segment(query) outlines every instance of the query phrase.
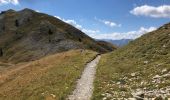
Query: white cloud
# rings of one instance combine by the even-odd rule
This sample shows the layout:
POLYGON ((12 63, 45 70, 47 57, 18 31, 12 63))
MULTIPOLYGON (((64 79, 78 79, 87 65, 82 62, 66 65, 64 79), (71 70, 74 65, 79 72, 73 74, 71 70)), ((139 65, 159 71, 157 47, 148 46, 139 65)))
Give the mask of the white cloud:
POLYGON ((5 4, 11 4, 9 3, 16 5, 20 4, 19 3, 19 0, 0 0, 0 5, 5 4))
POLYGON ((118 24, 114 22, 106 20, 102 20, 95 17, 95 21, 96 20, 110 27, 121 27, 121 24, 118 24))
POLYGON ((79 29, 82 29, 82 26, 78 24, 76 24, 78 23, 74 20, 67 19, 69 20, 64 20, 65 22, 74 26, 79 29))
POLYGON ((144 6, 135 7, 132 11, 131 9, 130 13, 138 16, 144 16, 156 18, 170 18, 170 5, 164 5, 156 7, 147 5, 142 5, 144 6))
POLYGON ((151 27, 147 28, 142 27, 138 30, 137 31, 133 31, 122 33, 117 32, 105 34, 98 34, 101 32, 98 30, 92 30, 84 28, 83 27, 82 25, 76 24, 78 23, 74 20, 70 19, 64 19, 58 16, 54 16, 57 18, 69 24, 70 24, 79 29, 90 36, 97 39, 115 39, 113 40, 122 39, 134 39, 139 37, 144 34, 148 32, 150 32, 156 29, 155 27, 151 27))
POLYGON ((108 34, 95 34, 97 33, 89 34, 89 35, 94 38, 99 39, 111 39, 115 40, 124 39, 135 39, 139 37, 148 32, 150 32, 156 30, 156 28, 155 27, 151 27, 147 28, 141 27, 139 30, 135 31, 131 31, 122 33, 116 32, 108 34))
POLYGON ((34 10, 39 13, 41 11, 38 10, 34 10))
POLYGON ((53 16, 55 17, 69 24, 70 24, 75 27, 79 29, 82 29, 82 26, 78 24, 77 23, 75 20, 69 19, 65 19, 58 16, 53 16))
POLYGON ((114 22, 105 20, 102 20, 102 22, 106 25, 110 26, 111 27, 121 27, 121 24, 118 24, 114 22))
POLYGON ((84 28, 83 27, 83 26, 78 24, 75 20, 69 19, 65 19, 58 16, 53 16, 55 17, 73 26, 77 28, 83 32, 87 34, 94 34, 99 33, 99 30, 92 30, 84 28))
POLYGON ((86 29, 82 29, 82 31, 88 34, 95 34, 101 32, 98 30, 92 30, 86 29))
POLYGON ((0 0, 0 4, 6 4, 9 3, 5 0, 0 0))

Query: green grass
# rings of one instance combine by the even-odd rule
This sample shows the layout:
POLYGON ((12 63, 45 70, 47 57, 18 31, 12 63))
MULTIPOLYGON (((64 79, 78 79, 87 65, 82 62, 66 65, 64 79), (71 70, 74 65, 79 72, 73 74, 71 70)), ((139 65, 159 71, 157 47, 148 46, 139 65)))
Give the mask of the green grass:
POLYGON ((91 51, 87 51, 87 50, 82 53, 81 54, 81 50, 74 50, 70 51, 54 55, 46 57, 37 61, 32 62, 26 65, 23 65, 18 68, 22 67, 22 69, 18 70, 13 69, 15 70, 12 72, 11 71, 5 74, 8 76, 1 77, 1 80, 4 80, 0 82, 0 99, 3 100, 55 100, 64 100, 73 90, 76 84, 77 79, 80 78, 82 72, 84 68, 86 63, 90 61, 95 57, 97 53, 91 51))
POLYGON ((98 66, 95 82, 94 84, 95 84, 94 92, 92 100, 101 100, 107 96, 107 100, 109 100, 112 98, 128 98, 133 97, 131 93, 137 89, 146 89, 147 91, 152 90, 160 89, 169 86, 170 80, 167 78, 170 78, 170 77, 165 78, 161 78, 161 83, 156 83, 152 82, 155 75, 162 75, 169 72, 170 70, 170 33, 169 35, 170 30, 168 29, 159 29, 159 30, 149 33, 134 41, 133 41, 126 46, 115 51, 115 52, 102 55, 102 57, 98 66), (168 70, 164 73, 162 73, 163 68, 168 70), (136 75, 132 76, 133 73, 136 73, 136 75), (147 62, 149 63, 144 63, 147 62))

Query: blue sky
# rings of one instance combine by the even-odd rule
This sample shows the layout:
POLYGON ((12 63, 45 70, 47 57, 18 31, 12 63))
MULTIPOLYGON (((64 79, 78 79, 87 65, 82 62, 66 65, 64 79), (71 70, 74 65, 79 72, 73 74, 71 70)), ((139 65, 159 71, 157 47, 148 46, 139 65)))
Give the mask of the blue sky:
POLYGON ((33 9, 40 12, 46 13, 50 15, 55 16, 68 23, 73 25, 94 38, 103 39, 101 38, 110 39, 121 39, 125 38, 130 39, 134 39, 138 37, 147 32, 149 32, 170 21, 170 1, 168 0, 0 0, 0 11, 11 9, 20 10, 24 8, 28 8, 33 9))

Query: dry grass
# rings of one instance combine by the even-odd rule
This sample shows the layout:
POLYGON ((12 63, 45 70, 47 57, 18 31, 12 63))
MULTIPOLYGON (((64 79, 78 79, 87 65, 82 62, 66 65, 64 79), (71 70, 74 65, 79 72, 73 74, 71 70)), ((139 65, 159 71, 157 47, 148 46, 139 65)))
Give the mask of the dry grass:
POLYGON ((33 100, 51 100, 55 99, 56 100, 60 100, 65 99, 68 94, 73 90, 76 83, 76 80, 80 77, 81 73, 83 70, 86 63, 91 60, 95 57, 96 53, 91 51, 85 51, 81 52, 81 50, 73 50, 66 52, 57 54, 46 57, 36 61, 25 64, 21 64, 21 65, 11 69, 8 71, 2 74, 0 78, 0 99, 5 100, 12 100, 10 99, 17 100, 26 100, 24 99, 33 100))

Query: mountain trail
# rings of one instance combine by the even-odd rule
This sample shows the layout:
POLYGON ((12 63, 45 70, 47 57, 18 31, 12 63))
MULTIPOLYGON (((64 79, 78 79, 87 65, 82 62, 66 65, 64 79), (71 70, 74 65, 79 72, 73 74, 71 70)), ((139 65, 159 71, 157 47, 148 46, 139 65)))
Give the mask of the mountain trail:
POLYGON ((73 92, 72 95, 71 94, 68 98, 68 100, 90 100, 91 97, 93 92, 93 82, 95 77, 96 69, 97 64, 98 64, 101 57, 99 54, 94 60, 87 64, 85 68, 83 73, 82 74, 81 78, 78 80, 76 88, 73 92))

